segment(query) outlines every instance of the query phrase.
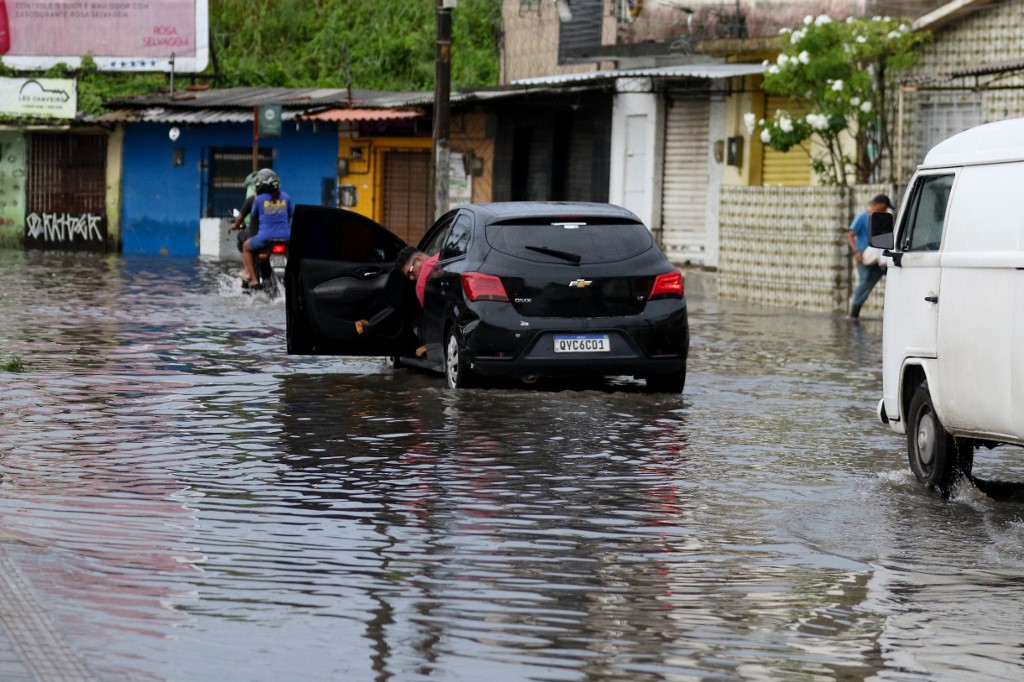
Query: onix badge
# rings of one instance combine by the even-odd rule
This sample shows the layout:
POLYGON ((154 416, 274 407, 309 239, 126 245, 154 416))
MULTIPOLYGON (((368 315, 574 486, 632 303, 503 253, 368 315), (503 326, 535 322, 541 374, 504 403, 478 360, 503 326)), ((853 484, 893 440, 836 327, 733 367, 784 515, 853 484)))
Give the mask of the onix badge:
POLYGON ((578 279, 574 281, 568 283, 570 287, 579 288, 584 288, 590 286, 593 282, 590 280, 578 279))

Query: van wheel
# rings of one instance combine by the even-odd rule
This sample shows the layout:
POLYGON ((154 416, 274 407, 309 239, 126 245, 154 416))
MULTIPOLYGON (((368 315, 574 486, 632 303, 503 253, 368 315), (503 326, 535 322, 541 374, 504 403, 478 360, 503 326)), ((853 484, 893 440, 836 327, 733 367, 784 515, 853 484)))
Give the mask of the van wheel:
POLYGON ((969 439, 956 439, 947 432, 936 415, 927 382, 922 382, 916 390, 909 405, 907 431, 908 455, 910 467, 919 482, 945 496, 959 478, 970 475, 973 462, 973 445, 969 439))
POLYGON ((466 363, 461 341, 454 327, 446 334, 445 353, 445 374, 448 387, 452 389, 469 388, 473 383, 472 371, 466 363))

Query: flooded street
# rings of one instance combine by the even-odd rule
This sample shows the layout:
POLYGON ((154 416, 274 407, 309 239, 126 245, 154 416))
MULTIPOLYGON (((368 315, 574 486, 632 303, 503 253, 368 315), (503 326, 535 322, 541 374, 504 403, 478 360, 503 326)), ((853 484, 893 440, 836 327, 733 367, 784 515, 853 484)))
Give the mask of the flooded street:
POLYGON ((0 374, 0 667, 13 680, 191 681, 312 680, 566 681, 629 680, 1017 680, 1023 676, 1021 614, 1024 609, 1024 459, 1015 448, 978 452, 975 465, 980 487, 964 485, 947 501, 925 492, 908 471, 903 440, 876 423, 874 410, 881 391, 881 325, 690 296, 691 349, 686 390, 681 396, 645 394, 641 382, 623 379, 579 390, 520 388, 449 391, 440 377, 386 366, 380 359, 288 357, 284 352, 284 301, 243 295, 230 263, 181 259, 0 252, 0 365, 19 357, 24 371, 0 374))

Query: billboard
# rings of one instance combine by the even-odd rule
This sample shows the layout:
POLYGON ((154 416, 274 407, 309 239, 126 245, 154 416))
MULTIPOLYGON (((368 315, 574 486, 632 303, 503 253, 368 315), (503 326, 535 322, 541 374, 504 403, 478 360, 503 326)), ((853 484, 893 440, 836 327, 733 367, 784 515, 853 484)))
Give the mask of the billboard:
POLYGON ((206 68, 209 56, 208 0, 0 0, 0 57, 5 65, 22 70, 46 69, 60 62, 77 67, 82 56, 91 56, 101 70, 199 72, 206 68))

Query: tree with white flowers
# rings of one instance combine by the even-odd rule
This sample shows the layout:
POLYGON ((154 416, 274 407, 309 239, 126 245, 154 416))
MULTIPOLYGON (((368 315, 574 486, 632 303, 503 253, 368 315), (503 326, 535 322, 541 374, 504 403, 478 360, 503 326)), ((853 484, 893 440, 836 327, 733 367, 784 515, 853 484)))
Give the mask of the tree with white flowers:
POLYGON ((752 134, 758 131, 761 142, 784 153, 796 145, 807 146, 816 141, 821 145, 812 147, 812 166, 823 184, 840 185, 878 181, 884 157, 892 158, 890 122, 886 105, 887 86, 893 72, 909 67, 915 59, 914 48, 929 37, 928 33, 911 31, 906 23, 887 17, 851 17, 843 23, 822 15, 816 18, 808 16, 797 29, 783 29, 781 36, 783 47, 775 63, 767 62, 762 89, 768 93, 788 96, 805 107, 801 113, 779 110, 766 119, 758 119, 752 112, 745 115, 745 123, 752 134))

